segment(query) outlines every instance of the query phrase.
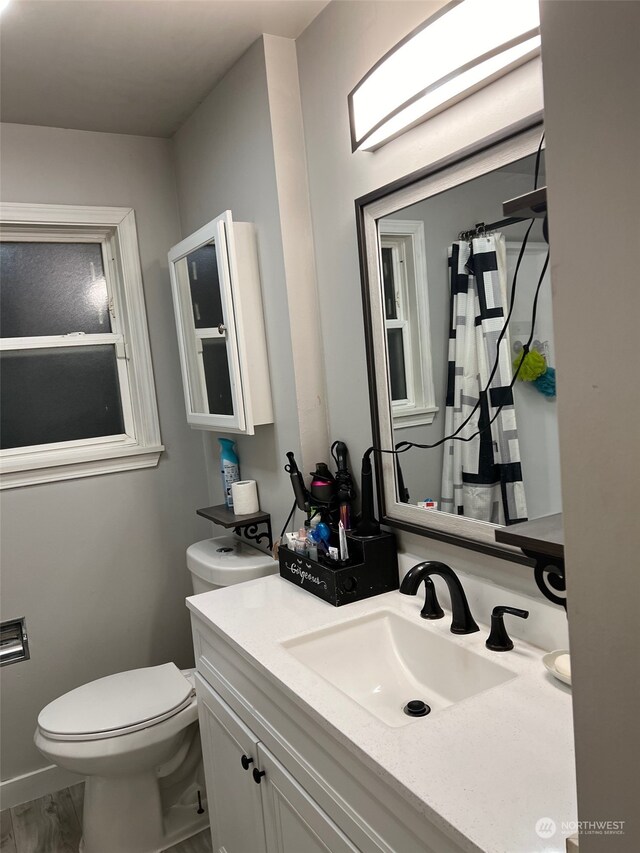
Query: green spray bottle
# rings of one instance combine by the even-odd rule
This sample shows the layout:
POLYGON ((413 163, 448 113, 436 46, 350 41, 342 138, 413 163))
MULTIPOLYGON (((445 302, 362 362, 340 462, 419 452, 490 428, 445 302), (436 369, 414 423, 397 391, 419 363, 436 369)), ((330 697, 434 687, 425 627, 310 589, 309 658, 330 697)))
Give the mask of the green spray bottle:
POLYGON ((226 505, 229 509, 233 509, 233 501, 231 489, 232 484, 240 480, 239 461, 235 448, 235 442, 227 438, 218 438, 220 445, 220 461, 223 491, 226 505))

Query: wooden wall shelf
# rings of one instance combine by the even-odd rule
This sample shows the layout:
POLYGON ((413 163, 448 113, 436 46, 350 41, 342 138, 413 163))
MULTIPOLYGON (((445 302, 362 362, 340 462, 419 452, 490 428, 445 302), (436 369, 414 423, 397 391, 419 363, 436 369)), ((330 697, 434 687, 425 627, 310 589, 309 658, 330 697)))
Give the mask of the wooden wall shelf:
POLYGON ((563 520, 562 513, 548 516, 505 527, 496 531, 495 536, 497 542, 512 545, 528 551, 553 557, 564 559, 564 543, 563 520))
POLYGON ((224 504, 195 510, 197 514, 226 529, 233 529, 237 536, 243 535, 247 539, 260 544, 263 539, 267 538, 269 550, 273 547, 271 523, 270 514, 265 512, 243 515, 237 515, 224 504), (266 525, 266 532, 258 533, 258 527, 262 524, 266 525))

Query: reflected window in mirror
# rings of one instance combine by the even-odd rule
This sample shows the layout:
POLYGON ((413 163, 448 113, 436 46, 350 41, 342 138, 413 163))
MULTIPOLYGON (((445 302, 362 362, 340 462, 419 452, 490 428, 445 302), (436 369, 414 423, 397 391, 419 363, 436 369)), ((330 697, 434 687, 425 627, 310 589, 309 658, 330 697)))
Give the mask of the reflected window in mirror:
POLYGON ((226 339, 221 337, 219 329, 224 327, 224 319, 217 253, 215 240, 193 251, 182 261, 188 274, 193 322, 193 337, 194 357, 197 364, 196 374, 200 380, 198 389, 194 389, 194 398, 200 401, 204 410, 209 413, 233 416, 234 412, 226 339))
POLYGON ((186 260, 188 272, 194 322, 195 328, 199 329, 216 327, 223 322, 222 303, 215 242, 211 242, 188 255, 186 260))
POLYGON ((384 294, 384 310, 389 368, 390 392, 395 430, 431 423, 438 409, 435 403, 430 338, 430 325, 424 227, 423 221, 384 219, 379 224, 381 275, 384 294))

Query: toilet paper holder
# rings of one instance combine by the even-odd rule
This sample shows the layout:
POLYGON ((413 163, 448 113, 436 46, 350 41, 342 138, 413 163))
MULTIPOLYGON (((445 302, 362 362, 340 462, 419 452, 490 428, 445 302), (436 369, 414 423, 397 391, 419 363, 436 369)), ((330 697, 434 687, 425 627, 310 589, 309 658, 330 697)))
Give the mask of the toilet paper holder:
POLYGON ((0 666, 30 659, 29 643, 27 634, 25 618, 23 618, 5 621, 0 624, 0 666))

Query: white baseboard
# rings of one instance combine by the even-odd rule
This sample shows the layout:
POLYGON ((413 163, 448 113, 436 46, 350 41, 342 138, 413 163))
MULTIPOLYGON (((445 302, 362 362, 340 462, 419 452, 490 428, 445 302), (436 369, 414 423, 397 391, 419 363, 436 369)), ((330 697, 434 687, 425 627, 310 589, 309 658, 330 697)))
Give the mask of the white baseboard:
POLYGON ((51 765, 29 773, 0 782, 0 809, 6 809, 39 798, 43 796, 84 781, 83 777, 77 775, 55 765, 51 765))

